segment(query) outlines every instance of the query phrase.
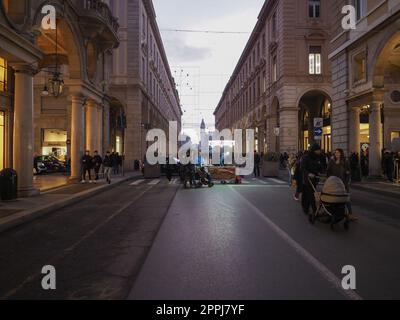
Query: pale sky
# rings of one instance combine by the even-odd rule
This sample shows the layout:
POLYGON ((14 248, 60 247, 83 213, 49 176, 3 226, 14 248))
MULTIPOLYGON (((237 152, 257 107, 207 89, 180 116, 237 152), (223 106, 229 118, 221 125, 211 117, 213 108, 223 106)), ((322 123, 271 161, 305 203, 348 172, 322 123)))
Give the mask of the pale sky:
POLYGON ((203 117, 207 126, 211 131, 214 127, 214 118, 213 113, 221 97, 223 90, 233 71, 244 48, 252 30, 257 22, 257 17, 265 0, 153 0, 157 16, 157 20, 161 33, 172 73, 175 78, 181 97, 182 108, 185 112, 182 120, 184 128, 198 128, 203 117), (209 31, 250 32, 245 34, 224 34, 168 32, 164 29, 177 29, 209 31))

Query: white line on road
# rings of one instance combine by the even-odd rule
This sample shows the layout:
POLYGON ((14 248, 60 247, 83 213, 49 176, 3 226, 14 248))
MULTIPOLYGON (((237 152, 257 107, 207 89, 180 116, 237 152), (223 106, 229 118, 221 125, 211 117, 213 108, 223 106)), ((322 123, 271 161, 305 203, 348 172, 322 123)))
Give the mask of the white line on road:
POLYGON ((170 185, 175 184, 177 183, 178 179, 176 178, 172 180, 169 182, 170 185))
POLYGON ((158 179, 154 179, 156 180, 152 180, 152 181, 147 184, 149 185, 153 185, 151 186, 156 185, 160 183, 160 180, 158 179))
POLYGON ((276 183, 281 184, 287 184, 287 183, 281 180, 280 180, 273 178, 268 178, 268 180, 269 180, 276 183))
POLYGON ((142 180, 138 180, 130 184, 130 186, 136 186, 140 184, 146 180, 140 179, 142 180))
POLYGON ((257 181, 263 184, 267 184, 267 182, 263 180, 259 179, 257 179, 257 181))
POLYGON ((231 190, 235 192, 238 196, 242 198, 243 202, 247 204, 259 217, 265 221, 267 225, 275 231, 279 237, 280 237, 301 256, 321 274, 334 288, 348 299, 353 300, 364 300, 355 291, 351 290, 344 290, 341 283, 341 280, 333 273, 323 264, 297 242, 293 239, 284 231, 271 220, 253 204, 231 186, 231 190))

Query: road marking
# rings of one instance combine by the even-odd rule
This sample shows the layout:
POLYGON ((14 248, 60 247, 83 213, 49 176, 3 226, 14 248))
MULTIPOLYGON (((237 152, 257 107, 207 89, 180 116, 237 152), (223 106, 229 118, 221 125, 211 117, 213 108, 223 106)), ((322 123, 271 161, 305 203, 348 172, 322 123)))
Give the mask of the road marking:
POLYGON ((348 299, 353 300, 364 300, 355 291, 351 290, 344 290, 342 286, 342 281, 323 264, 297 242, 293 239, 283 230, 278 226, 271 220, 253 204, 241 194, 233 188, 231 186, 231 190, 237 194, 238 196, 242 198, 243 202, 247 204, 271 229, 276 232, 276 234, 298 253, 302 258, 316 269, 336 290, 348 299))
POLYGON ((269 180, 276 183, 281 184, 287 184, 287 183, 281 180, 280 180, 273 178, 268 178, 268 180, 269 180))
POLYGON ((242 184, 250 184, 250 182, 246 180, 242 179, 242 184))
MULTIPOLYGON (((83 236, 77 241, 69 247, 63 250, 61 254, 50 259, 46 265, 56 265, 56 262, 61 260, 67 256, 83 242, 89 238, 93 235, 104 226, 112 220, 122 213, 131 206, 138 200, 147 192, 151 190, 155 186, 150 186, 145 189, 132 200, 124 205, 118 210, 110 216, 104 221, 100 223, 90 231, 83 236)), ((37 272, 30 275, 22 282, 16 287, 7 292, 5 295, 0 297, 0 300, 6 300, 14 295, 23 288, 27 284, 32 282, 43 275, 37 272)))
POLYGON ((261 183, 266 185, 267 184, 268 184, 266 181, 259 179, 256 180, 261 183))
POLYGON ((177 183, 178 179, 176 178, 172 180, 169 182, 170 185, 175 184, 177 183))
POLYGON ((154 179, 156 180, 153 180, 147 184, 153 186, 159 184, 160 182, 160 180, 158 179, 154 179))
POLYGON ((136 186, 140 184, 146 180, 140 179, 142 180, 138 180, 130 184, 130 186, 136 186))

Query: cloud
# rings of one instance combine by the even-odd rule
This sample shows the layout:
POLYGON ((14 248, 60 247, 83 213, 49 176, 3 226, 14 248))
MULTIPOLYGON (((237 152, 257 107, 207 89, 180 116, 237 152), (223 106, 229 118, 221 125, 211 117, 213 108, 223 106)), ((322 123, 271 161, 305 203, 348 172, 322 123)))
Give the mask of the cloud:
POLYGON ((209 47, 204 47, 192 46, 187 43, 183 38, 177 37, 166 39, 165 44, 166 50, 170 59, 173 61, 179 61, 180 63, 185 62, 192 62, 204 60, 208 59, 212 57, 212 49, 209 47))

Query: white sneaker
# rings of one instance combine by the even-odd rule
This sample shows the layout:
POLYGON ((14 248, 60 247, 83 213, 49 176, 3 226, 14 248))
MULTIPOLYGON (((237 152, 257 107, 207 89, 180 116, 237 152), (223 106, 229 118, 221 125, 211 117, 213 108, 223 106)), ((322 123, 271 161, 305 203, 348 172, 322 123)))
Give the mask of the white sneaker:
POLYGON ((81 181, 82 185, 83 184, 87 182, 84 180, 81 181))
POLYGON ((94 182, 91 180, 88 182, 91 184, 94 182))

